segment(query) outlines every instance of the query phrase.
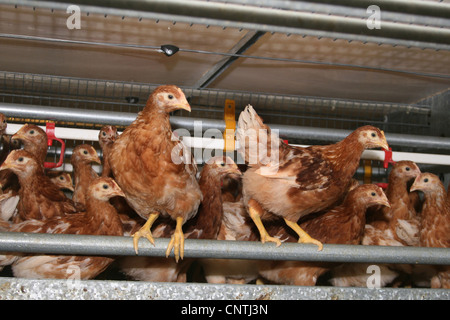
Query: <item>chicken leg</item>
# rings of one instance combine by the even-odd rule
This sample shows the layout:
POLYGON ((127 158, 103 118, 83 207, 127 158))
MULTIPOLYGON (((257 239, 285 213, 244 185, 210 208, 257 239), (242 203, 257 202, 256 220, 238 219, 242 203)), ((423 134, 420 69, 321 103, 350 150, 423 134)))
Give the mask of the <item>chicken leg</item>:
POLYGON ((318 251, 321 251, 323 248, 323 244, 319 241, 315 239, 314 239, 305 232, 297 223, 284 219, 287 225, 292 229, 299 235, 299 239, 298 242, 301 243, 310 243, 318 245, 318 251))
POLYGON ((176 220, 176 228, 172 236, 167 249, 166 252, 166 257, 168 257, 173 247, 174 251, 174 254, 176 262, 178 262, 179 258, 183 259, 184 255, 184 235, 182 229, 183 222, 183 218, 181 217, 177 217, 176 220))
POLYGON ((261 220, 260 215, 257 210, 253 207, 249 206, 249 214, 251 218, 259 230, 261 242, 264 243, 267 241, 276 243, 277 247, 281 245, 281 241, 277 238, 269 236, 261 220))
POLYGON ((138 242, 140 238, 144 236, 145 237, 154 245, 154 240, 152 234, 150 230, 152 226, 155 221, 159 216, 159 213, 156 212, 151 214, 150 213, 149 217, 143 227, 140 228, 133 236, 133 243, 136 254, 138 254, 138 242))

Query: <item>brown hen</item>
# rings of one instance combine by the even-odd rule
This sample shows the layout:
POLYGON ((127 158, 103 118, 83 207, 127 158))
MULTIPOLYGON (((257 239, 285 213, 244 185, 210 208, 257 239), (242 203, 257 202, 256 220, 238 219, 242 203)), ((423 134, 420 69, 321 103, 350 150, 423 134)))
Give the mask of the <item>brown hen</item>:
POLYGON ((44 174, 44 168, 36 158, 25 150, 14 150, 9 155, 5 161, 0 167, 0 171, 2 170, 9 169, 17 175, 20 186, 19 193, 20 199, 18 205, 18 211, 13 221, 18 222, 30 219, 47 219, 56 216, 60 216, 66 213, 72 213, 77 211, 76 207, 73 201, 65 196, 63 192, 52 182, 48 176, 44 174))
MULTIPOLYGON (((91 182, 88 190, 87 201, 87 211, 73 214, 62 217, 54 217, 44 221, 31 219, 17 224, 12 225, 9 231, 14 232, 48 233, 59 234, 101 235, 120 236, 123 234, 122 226, 119 218, 113 206, 109 203, 109 199, 114 196, 124 196, 117 184, 110 178, 97 178, 91 182)), ((76 275, 81 280, 93 278, 103 271, 113 262, 112 258, 107 257, 85 256, 60 256, 38 255, 25 255, 23 256, 16 256, 12 259, 6 259, 0 264, 12 263, 12 270, 15 276, 27 278, 73 278, 76 270, 76 275)))
POLYGON ((313 146, 305 148, 291 146, 280 140, 276 134, 272 134, 270 130, 249 104, 240 115, 238 124, 237 137, 239 144, 239 151, 250 166, 243 176, 243 187, 244 201, 248 208, 248 212, 258 228, 262 242, 270 241, 280 245, 280 239, 269 236, 261 220, 269 219, 275 215, 283 218, 287 225, 298 234, 300 243, 314 243, 322 250, 322 243, 312 238, 298 226, 297 221, 303 216, 329 208, 342 198, 343 194, 348 190, 355 172, 359 165, 361 154, 365 149, 380 147, 387 149, 388 145, 383 132, 373 126, 365 126, 357 129, 343 140, 332 145, 322 146, 313 146))
POLYGON ((88 188, 90 184, 94 179, 98 178, 98 174, 92 167, 92 163, 102 164, 101 163, 100 159, 94 147, 88 144, 82 144, 76 146, 73 151, 70 161, 73 167, 74 185, 74 190, 72 198, 73 201, 84 206, 86 205, 86 200, 88 188))
POLYGON ((419 230, 420 222, 418 214, 416 210, 417 205, 416 200, 416 191, 412 197, 409 191, 409 182, 414 179, 421 173, 419 168, 413 161, 398 161, 393 167, 388 178, 388 186, 386 190, 386 195, 392 207, 376 208, 376 211, 368 213, 368 225, 366 229, 366 233, 363 239, 363 244, 368 245, 395 245, 399 242, 404 245, 408 245, 419 246, 419 230))
POLYGON ((195 176, 197 171, 196 166, 184 145, 173 136, 169 119, 169 113, 179 109, 190 111, 190 106, 183 92, 176 86, 167 85, 156 88, 151 94, 144 109, 139 113, 135 121, 127 127, 114 143, 111 151, 110 164, 115 179, 124 192, 128 203, 141 217, 147 220, 146 224, 133 236, 134 248, 138 253, 138 242, 141 237, 145 237, 153 244, 154 240, 150 230, 156 219, 161 215, 175 220, 177 225, 166 252, 167 257, 174 248, 175 259, 183 258, 184 252, 184 238, 182 227, 185 222, 194 217, 202 199, 202 194, 195 176))
MULTIPOLYGON (((366 209, 371 206, 378 205, 389 206, 389 202, 381 188, 372 184, 360 185, 347 193, 343 203, 327 212, 310 219, 300 224, 301 228, 306 232, 319 241, 328 244, 338 244, 355 245, 360 244, 364 230, 366 209)), ((294 285, 315 285, 318 277, 335 265, 331 263, 324 263, 293 261, 274 261, 263 263, 259 272, 261 276, 273 282, 294 285)), ((283 225, 279 226, 273 225, 275 236, 279 238, 283 241, 292 242, 296 241, 295 237, 283 225)))
MULTIPOLYGON (((424 194, 424 201, 421 214, 420 239, 420 246, 427 247, 435 247, 450 248, 450 204, 447 200, 447 196, 445 188, 438 176, 430 173, 421 173, 415 180, 411 187, 411 191, 422 191, 424 194)), ((450 288, 450 266, 436 266, 436 274, 431 280, 431 286, 434 288, 450 288)))
POLYGON ((52 182, 63 191, 67 190, 73 192, 74 192, 74 189, 72 177, 70 173, 68 172, 52 171, 48 171, 47 174, 52 182))
POLYGON ((117 131, 117 127, 113 125, 104 125, 100 130, 98 138, 99 142, 102 152, 102 169, 101 176, 103 177, 112 176, 111 167, 109 162, 111 150, 112 146, 119 135, 117 131))

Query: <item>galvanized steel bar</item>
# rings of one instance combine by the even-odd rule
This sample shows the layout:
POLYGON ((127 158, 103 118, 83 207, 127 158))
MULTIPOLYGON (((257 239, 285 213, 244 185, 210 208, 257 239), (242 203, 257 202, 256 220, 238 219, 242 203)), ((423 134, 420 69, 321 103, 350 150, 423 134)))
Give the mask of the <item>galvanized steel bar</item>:
MULTIPOLYGON (((133 113, 78 109, 57 107, 31 105, 4 103, 0 103, 0 112, 9 117, 52 120, 59 121, 79 122, 97 124, 108 124, 122 126, 126 126, 136 119, 137 114, 133 113)), ((279 131, 280 136, 292 139, 314 140, 332 143, 344 139, 351 131, 349 130, 318 128, 286 125, 274 124, 268 124, 271 128, 279 131)), ((404 134, 386 133, 386 138, 391 146, 422 148, 436 150, 450 150, 450 138, 404 134)), ((174 128, 182 128, 192 131, 196 129, 196 125, 201 124, 201 130, 205 131, 209 129, 217 129, 221 131, 225 130, 225 121, 212 119, 171 116, 170 121, 174 128)))
MULTIPOLYGON (((200 240, 188 239, 185 243, 185 258, 210 258, 264 260, 291 260, 296 261, 353 262, 420 264, 427 264, 450 265, 450 248, 401 247, 346 245, 339 245, 325 244, 322 251, 317 251, 317 246, 309 244, 283 243, 279 248, 272 243, 263 244, 258 241, 234 241, 200 240)), ((0 252, 15 252, 49 254, 81 255, 135 256, 132 237, 52 234, 0 232, 0 252)), ((164 257, 170 239, 157 238, 154 246, 145 239, 141 239, 139 243, 139 256, 164 257)))

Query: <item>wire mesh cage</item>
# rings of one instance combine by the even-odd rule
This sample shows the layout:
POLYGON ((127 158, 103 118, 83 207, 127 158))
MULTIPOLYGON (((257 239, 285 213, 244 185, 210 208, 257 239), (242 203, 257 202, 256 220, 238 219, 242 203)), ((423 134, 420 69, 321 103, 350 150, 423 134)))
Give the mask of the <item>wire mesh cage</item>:
MULTIPOLYGON (((292 96, 247 92, 183 88, 192 108, 192 113, 181 111, 178 115, 185 117, 223 119, 223 108, 227 99, 235 100, 237 117, 247 104, 252 104, 267 123, 334 129, 345 129, 352 130, 367 124, 371 124, 379 127, 387 132, 430 135, 430 123, 429 119, 431 111, 430 105, 421 104, 415 105, 392 103, 322 98, 320 97, 292 96)), ((86 79, 30 74, 1 72, 1 102, 109 111, 138 113, 143 108, 150 93, 156 88, 158 84, 130 83, 97 79, 86 79)), ((89 125, 77 123, 77 126, 89 125)))

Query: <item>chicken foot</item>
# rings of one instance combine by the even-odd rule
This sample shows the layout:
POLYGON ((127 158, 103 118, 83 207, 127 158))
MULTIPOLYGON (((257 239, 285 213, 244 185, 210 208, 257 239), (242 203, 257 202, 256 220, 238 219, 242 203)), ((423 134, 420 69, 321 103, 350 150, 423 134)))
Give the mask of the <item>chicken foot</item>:
POLYGON ((319 241, 315 239, 314 239, 305 232, 297 223, 284 219, 287 225, 296 232, 299 236, 298 244, 299 243, 307 243, 316 244, 318 247, 318 251, 321 251, 323 248, 323 244, 319 241))
POLYGON ((281 241, 277 238, 269 236, 268 232, 266 230, 262 222, 259 214, 257 210, 249 205, 249 214, 251 218, 257 227, 259 231, 260 235, 260 239, 263 244, 267 241, 276 243, 277 247, 281 245, 281 241))
POLYGON ((180 257, 183 261, 184 253, 184 235, 182 229, 183 222, 183 218, 181 217, 177 217, 176 220, 176 228, 172 236, 167 249, 166 252, 166 257, 168 257, 173 247, 174 251, 174 254, 176 262, 178 263, 180 257))
POLYGON ((138 255, 138 242, 141 237, 145 237, 155 246, 154 239, 150 230, 152 226, 155 221, 159 216, 159 213, 155 212, 157 213, 154 213, 150 214, 146 222, 143 227, 142 227, 134 234, 133 235, 133 243, 136 255, 137 253, 138 255))

